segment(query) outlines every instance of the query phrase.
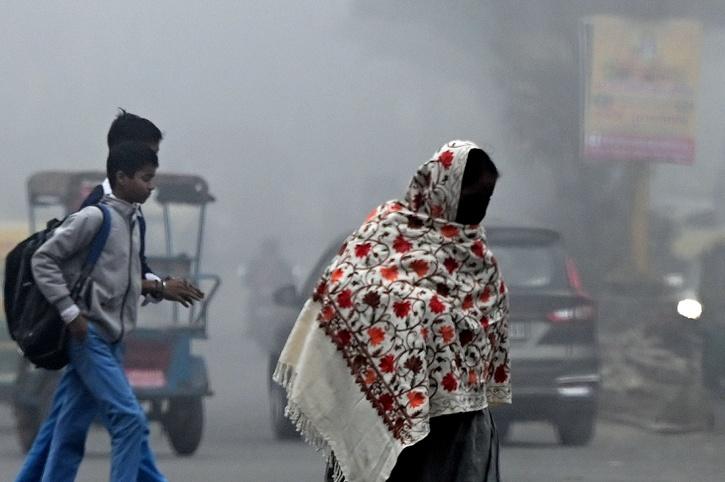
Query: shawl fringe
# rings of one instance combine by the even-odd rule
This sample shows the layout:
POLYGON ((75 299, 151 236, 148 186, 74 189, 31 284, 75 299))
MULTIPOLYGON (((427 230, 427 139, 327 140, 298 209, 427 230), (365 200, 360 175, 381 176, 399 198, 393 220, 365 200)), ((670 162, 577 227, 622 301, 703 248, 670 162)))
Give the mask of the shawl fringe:
POLYGON ((315 450, 321 453, 327 465, 332 468, 333 482, 346 482, 343 469, 340 464, 337 458, 333 456, 333 451, 328 438, 319 432, 313 424, 290 398, 290 394, 295 383, 297 374, 292 366, 284 363, 278 363, 273 374, 273 380, 279 384, 285 389, 287 396, 287 405, 285 409, 285 414, 293 424, 297 432, 302 436, 306 443, 310 444, 315 450))

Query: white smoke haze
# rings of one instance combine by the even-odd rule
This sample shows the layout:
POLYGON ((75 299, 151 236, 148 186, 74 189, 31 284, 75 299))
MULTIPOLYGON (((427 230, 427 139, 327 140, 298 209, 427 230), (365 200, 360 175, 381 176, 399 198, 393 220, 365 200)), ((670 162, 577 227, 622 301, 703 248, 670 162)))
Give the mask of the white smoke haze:
MULTIPOLYGON (((455 138, 474 140, 487 149, 503 174, 488 213, 496 224, 546 225, 573 231, 561 221, 591 194, 580 189, 562 194, 562 185, 572 181, 572 159, 558 159, 540 143, 531 123, 551 124, 555 144, 577 146, 576 125, 558 125, 557 117, 528 119, 512 112, 513 85, 538 84, 537 71, 525 79, 518 78, 513 60, 540 50, 542 58, 576 66, 576 35, 564 39, 541 35, 580 16, 600 12, 624 12, 636 3, 642 18, 705 12, 698 108, 697 160, 694 166, 656 165, 652 169, 651 209, 683 217, 706 210, 723 210, 724 149, 725 8, 716 1, 685 2, 528 0, 438 2, 329 0, 316 2, 274 0, 261 2, 222 0, 211 2, 158 0, 43 2, 1 0, 0 5, 0 123, 1 221, 26 220, 26 179, 40 169, 105 169, 107 130, 119 107, 152 120, 165 133, 159 155, 161 172, 196 173, 206 178, 217 201, 209 207, 205 251, 206 271, 220 273, 224 283, 211 309, 210 339, 199 346, 208 356, 215 396, 210 400, 210 427, 225 430, 229 412, 237 412, 242 429, 228 436, 232 440, 252 436, 243 429, 266 427, 267 407, 246 383, 250 368, 240 366, 242 358, 259 361, 254 380, 266 382, 266 355, 261 349, 245 358, 236 345, 244 336, 245 324, 238 273, 266 237, 277 237, 285 255, 304 277, 324 247, 337 236, 358 226, 372 206, 402 195, 414 170, 444 142, 455 138)), ((580 226, 580 241, 589 234, 588 227, 611 213, 598 211, 580 226)), ((580 93, 574 89, 566 107, 576 108, 580 93)), ((545 82, 556 85, 557 73, 547 72, 545 82)), ((264 393, 266 384, 253 388, 264 393)))
POLYGON ((470 138, 493 147, 507 182, 516 182, 507 150, 501 148, 505 130, 499 118, 496 89, 492 78, 471 79, 462 74, 485 61, 485 46, 479 60, 456 52, 422 26, 391 28, 391 24, 377 25, 375 18, 354 18, 354 8, 342 1, 311 7, 289 2, 264 3, 217 2, 212 6, 170 2, 97 4, 93 2, 77 2, 71 5, 28 6, 22 3, 2 4, 3 121, 1 137, 7 201, 2 208, 4 216, 24 217, 24 180, 34 170, 53 168, 102 168, 106 154, 105 133, 119 106, 152 119, 166 133, 160 154, 161 170, 199 172, 207 177, 219 200, 210 213, 212 224, 207 238, 238 239, 239 252, 223 255, 241 258, 264 234, 285 235, 284 247, 295 256, 304 255, 296 241, 309 240, 317 247, 338 230, 352 228, 374 204, 401 195, 414 169, 449 138, 470 138), (426 54, 430 64, 408 63, 384 46, 397 43, 426 54))

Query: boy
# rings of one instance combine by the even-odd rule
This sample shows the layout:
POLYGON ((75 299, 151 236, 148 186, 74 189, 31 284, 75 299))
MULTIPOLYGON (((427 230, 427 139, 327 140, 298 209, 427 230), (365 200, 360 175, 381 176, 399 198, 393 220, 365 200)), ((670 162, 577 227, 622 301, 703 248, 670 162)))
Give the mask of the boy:
MULTIPOLYGON (((198 288, 186 280, 168 277, 164 281, 156 275, 147 264, 145 254, 145 241, 142 235, 140 254, 142 264, 144 303, 151 302, 156 303, 164 299, 177 302, 187 307, 196 301, 203 299, 204 295, 198 288)), ((163 137, 161 130, 150 120, 121 109, 119 113, 110 125, 106 139, 109 150, 121 143, 129 141, 137 141, 145 144, 157 154, 163 137)), ((43 465, 48 453, 57 415, 56 411, 51 411, 37 434, 17 482, 30 482, 38 480, 44 470, 43 465)), ((81 204, 81 208, 96 204, 106 195, 111 193, 110 179, 105 179, 103 183, 96 186, 81 204)), ((56 397, 63 396, 61 391, 56 391, 56 397)), ((144 214, 139 210, 141 219, 144 214)))
MULTIPOLYGON (((83 456, 86 434, 95 416, 100 415, 111 436, 112 447, 111 478, 112 482, 129 481, 165 481, 155 464, 148 442, 148 430, 145 416, 125 376, 122 364, 122 340, 125 332, 135 324, 139 298, 142 293, 139 217, 138 205, 146 201, 154 189, 153 180, 158 164, 156 153, 148 145, 138 142, 122 142, 110 150, 107 162, 107 173, 112 193, 101 200, 110 212, 111 231, 107 242, 78 300, 70 298, 70 288, 76 280, 92 239, 98 231, 103 219, 101 211, 94 207, 87 207, 71 215, 55 233, 32 257, 33 273, 39 288, 50 302, 56 306, 71 335, 68 347, 70 360, 59 385, 52 410, 57 416, 49 449, 40 453, 46 457, 41 481, 58 482, 73 481, 83 456)), ((24 468, 17 480, 29 480, 24 468)), ((32 450, 29 457, 39 454, 32 450)))

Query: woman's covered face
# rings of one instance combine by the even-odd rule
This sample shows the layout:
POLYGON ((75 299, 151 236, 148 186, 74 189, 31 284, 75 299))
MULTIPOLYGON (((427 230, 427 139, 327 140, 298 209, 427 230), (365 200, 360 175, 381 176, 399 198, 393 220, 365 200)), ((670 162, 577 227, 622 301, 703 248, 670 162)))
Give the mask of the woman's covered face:
POLYGON ((461 224, 472 225, 480 224, 484 218, 497 181, 497 174, 489 170, 482 158, 487 155, 481 149, 472 149, 469 153, 461 185, 461 194, 458 206, 456 221, 461 224))
POLYGON ((471 141, 453 140, 443 145, 430 160, 421 165, 412 179, 405 197, 405 203, 413 212, 439 220, 477 226, 485 215, 488 204, 498 178, 498 170, 486 152, 471 141))

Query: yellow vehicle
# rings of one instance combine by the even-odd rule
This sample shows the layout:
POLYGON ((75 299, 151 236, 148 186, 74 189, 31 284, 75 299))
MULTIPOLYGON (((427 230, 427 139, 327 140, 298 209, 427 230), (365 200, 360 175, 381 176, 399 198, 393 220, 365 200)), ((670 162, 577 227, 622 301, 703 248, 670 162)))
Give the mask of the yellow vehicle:
MULTIPOLYGON (((11 340, 7 330, 7 326, 3 309, 0 313, 0 402, 9 402, 11 399, 17 371, 17 364, 19 360, 18 352, 15 343, 11 340)), ((26 224, 16 223, 0 223, 0 255, 4 259, 7 254, 14 246, 28 235, 28 230, 26 224)), ((5 262, 1 262, 0 275, 4 278, 4 272, 5 262)), ((2 299, 2 292, 0 292, 0 299, 2 299)))

